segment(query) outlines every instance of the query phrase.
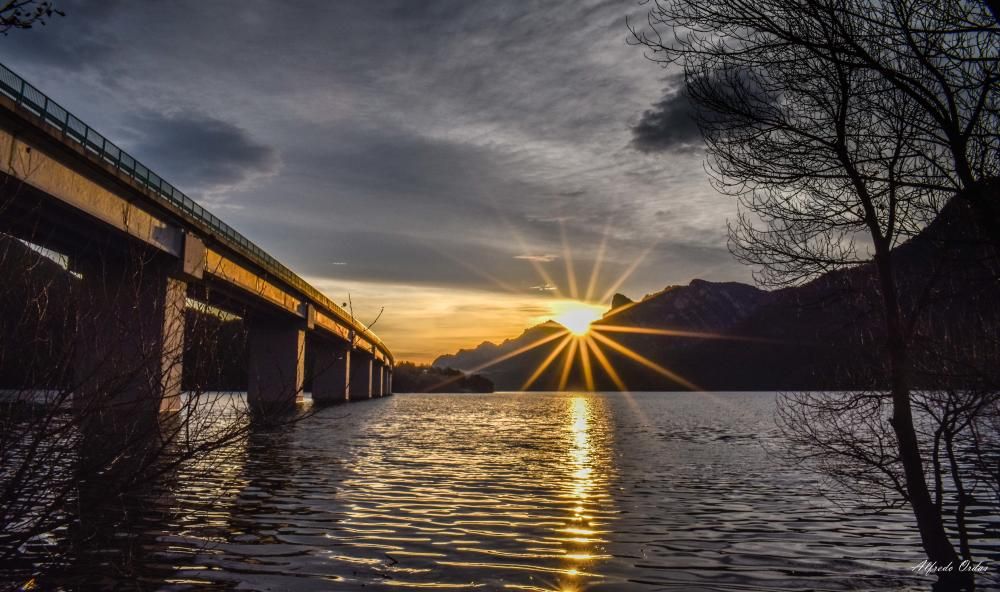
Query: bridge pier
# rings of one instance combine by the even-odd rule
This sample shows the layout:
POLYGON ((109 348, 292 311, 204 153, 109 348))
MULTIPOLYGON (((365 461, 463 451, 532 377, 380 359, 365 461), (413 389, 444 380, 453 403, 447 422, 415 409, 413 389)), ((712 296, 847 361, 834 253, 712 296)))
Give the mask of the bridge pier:
POLYGON ((392 386, 393 370, 388 366, 386 367, 387 379, 387 387, 385 393, 387 395, 393 395, 392 386))
POLYGON ((372 384, 374 359, 370 353, 359 350, 352 350, 350 357, 350 393, 349 397, 352 401, 372 398, 373 393, 372 384))
POLYGON ((177 263, 152 256, 136 254, 116 257, 103 253, 99 256, 73 258, 72 269, 82 275, 78 290, 78 327, 74 372, 79 386, 74 398, 74 407, 88 420, 96 420, 101 426, 132 431, 137 423, 155 422, 160 411, 180 409, 186 292, 186 282, 175 277, 177 263))
POLYGON ((312 396, 315 404, 345 403, 349 398, 351 355, 350 346, 346 343, 338 344, 317 341, 314 345, 310 342, 313 352, 312 396))
POLYGON ((379 393, 380 397, 388 396, 390 393, 390 373, 388 365, 384 363, 378 363, 380 376, 379 393))
POLYGON ((248 404, 252 413, 262 415, 285 412, 294 408, 296 397, 301 394, 304 380, 305 330, 301 323, 293 319, 261 317, 247 318, 248 330, 248 404))
POLYGON ((372 398, 383 397, 383 373, 382 371, 383 365, 377 361, 373 361, 372 382, 372 398))

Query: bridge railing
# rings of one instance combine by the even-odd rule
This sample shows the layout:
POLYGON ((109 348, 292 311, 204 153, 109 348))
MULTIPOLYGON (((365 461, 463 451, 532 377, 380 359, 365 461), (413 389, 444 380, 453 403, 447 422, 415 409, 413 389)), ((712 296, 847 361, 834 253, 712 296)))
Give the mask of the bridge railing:
MULTIPOLYGON (((209 228, 219 238, 268 272, 309 298, 322 305, 352 326, 360 324, 348 315, 343 309, 251 241, 148 168, 4 65, 0 64, 0 91, 20 106, 32 113, 101 160, 117 169, 159 197, 209 228)), ((388 351, 381 340, 366 328, 361 333, 388 354, 388 351)))

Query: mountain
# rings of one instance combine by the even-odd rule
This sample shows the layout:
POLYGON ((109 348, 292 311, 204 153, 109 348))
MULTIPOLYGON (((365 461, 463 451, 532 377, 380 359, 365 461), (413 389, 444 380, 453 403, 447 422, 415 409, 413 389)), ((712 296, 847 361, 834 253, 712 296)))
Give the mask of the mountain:
POLYGON ((633 300, 622 294, 617 293, 612 297, 611 306, 611 310, 617 309, 623 306, 633 304, 633 300))
POLYGON ((680 330, 711 332, 722 331, 748 316, 768 297, 768 293, 752 286, 735 282, 717 283, 696 279, 686 286, 669 286, 659 292, 647 296, 639 301, 612 308, 596 325, 621 325, 638 327, 667 326, 680 330))
MULTIPOLYGON (((601 338, 593 338, 611 366, 630 390, 674 390, 694 387, 706 390, 834 389, 884 387, 886 372, 882 365, 885 336, 879 280, 872 263, 833 270, 805 284, 772 291, 734 282, 715 283, 697 279, 684 286, 669 286, 636 302, 617 294, 611 310, 591 326, 601 338), (632 351, 647 362, 640 362, 619 350, 632 351), (607 338, 620 345, 618 349, 607 344, 607 338)), ((893 251, 902 315, 911 328, 915 386, 930 388, 942 381, 952 386, 959 381, 983 380, 997 366, 988 361, 999 359, 1000 303, 1000 267, 989 242, 982 239, 963 203, 950 203, 927 229, 893 251)), ((562 327, 549 321, 500 344, 488 343, 436 359, 435 364, 479 372, 493 381, 499 390, 519 390, 562 342, 557 338, 520 354, 529 344, 560 333, 562 327)), ((586 363, 571 343, 560 352, 531 388, 537 390, 554 390, 565 380, 566 388, 578 389, 586 387, 586 363), (567 352, 574 355, 567 366, 567 352)), ((617 390, 614 382, 591 352, 589 363, 597 390, 617 390)))
MULTIPOLYGON (((558 337, 566 333, 566 328, 554 321, 547 321, 526 330, 516 338, 508 339, 497 345, 487 341, 472 349, 463 349, 452 355, 441 355, 431 365, 438 368, 454 368, 467 373, 473 373, 481 375, 492 381, 496 388, 504 390, 518 390, 532 372, 558 345, 558 337), (499 363, 493 363, 497 360, 506 360, 499 363)), ((559 384, 550 380, 541 381, 541 385, 554 389, 559 384)))
MULTIPOLYGON (((646 334, 620 333, 619 328, 664 330, 721 335, 748 318, 771 296, 768 292, 740 283, 716 283, 694 279, 688 286, 669 286, 638 301, 622 301, 591 326, 602 329, 602 334, 664 366, 667 359, 675 359, 697 348, 705 340, 646 334)), ((554 321, 547 321, 499 344, 486 342, 477 347, 438 357, 432 365, 477 372, 490 379, 500 390, 519 390, 560 344, 566 329, 554 321), (530 345, 541 342, 536 348, 530 345)), ((564 347, 553 361, 531 386, 532 390, 557 390, 562 374, 567 372, 567 388, 580 389, 587 385, 582 363, 578 363, 578 345, 575 353, 577 357, 567 370, 565 353, 575 345, 571 344, 564 347)), ((639 385, 649 389, 678 388, 678 384, 671 384, 659 374, 648 372, 645 367, 602 345, 602 351, 628 385, 637 391, 639 385)), ((599 361, 591 359, 597 388, 611 390, 617 387, 597 369, 599 361)))

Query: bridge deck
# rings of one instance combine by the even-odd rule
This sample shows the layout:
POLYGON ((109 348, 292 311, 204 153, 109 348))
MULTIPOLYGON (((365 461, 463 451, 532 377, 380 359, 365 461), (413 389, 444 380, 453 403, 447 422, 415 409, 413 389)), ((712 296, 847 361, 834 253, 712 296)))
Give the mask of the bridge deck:
MULTIPOLYGON (((27 112, 49 135, 57 137, 63 142, 76 145, 91 160, 105 168, 111 167, 119 176, 127 178, 153 202, 169 211, 202 236, 208 237, 243 257, 264 273, 268 280, 277 282, 289 288, 315 307, 317 314, 316 324, 331 332, 346 338, 353 333, 357 339, 368 343, 392 365, 392 353, 377 336, 343 309, 272 256, 99 133, 8 68, 0 64, 0 98, 9 99, 17 109, 27 112)), ((223 255, 209 251, 216 263, 225 260, 223 255)))

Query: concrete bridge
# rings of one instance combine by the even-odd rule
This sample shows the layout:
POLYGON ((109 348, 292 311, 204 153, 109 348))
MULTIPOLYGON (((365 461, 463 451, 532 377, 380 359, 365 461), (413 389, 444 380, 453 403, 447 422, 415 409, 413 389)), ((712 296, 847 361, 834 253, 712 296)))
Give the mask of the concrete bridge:
POLYGON ((181 368, 177 354, 184 339, 184 305, 189 297, 245 316, 248 338, 248 403, 255 412, 291 406, 303 387, 307 346, 313 359, 312 394, 317 404, 363 399, 391 394, 393 357, 383 342, 361 323, 267 253, 4 66, 0 65, 0 231, 67 255, 71 269, 80 276, 82 303, 90 318, 103 320, 79 325, 87 345, 79 360, 81 384, 100 377, 102 360, 112 359, 140 366, 142 376, 132 379, 124 390, 153 389, 160 410, 176 408, 181 400, 181 368), (123 328, 124 339, 110 339, 105 336, 111 322, 123 328), (141 288, 129 285, 141 277, 141 288))

